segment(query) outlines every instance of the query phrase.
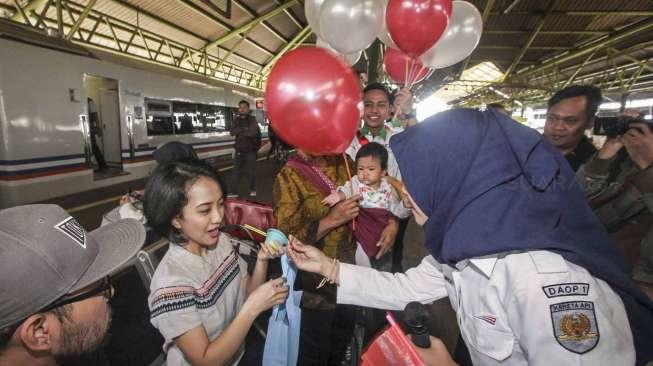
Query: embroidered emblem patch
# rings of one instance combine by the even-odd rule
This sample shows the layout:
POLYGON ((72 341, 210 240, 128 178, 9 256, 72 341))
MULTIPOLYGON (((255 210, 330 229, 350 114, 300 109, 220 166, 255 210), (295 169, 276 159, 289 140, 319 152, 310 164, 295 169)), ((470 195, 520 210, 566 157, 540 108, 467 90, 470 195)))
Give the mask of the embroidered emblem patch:
POLYGON ((572 352, 579 354, 583 354, 592 350, 598 343, 600 336, 595 314, 594 306, 593 302, 581 301, 572 301, 568 302, 554 304, 550 306, 554 335, 558 343, 564 348, 572 352))
POLYGON ((552 298, 562 296, 587 296, 589 292, 589 284, 585 283, 564 283, 562 284, 556 284, 542 287, 545 294, 548 298, 552 298))
POLYGON ((81 226, 73 217, 69 217, 53 227, 66 235, 83 248, 86 249, 86 232, 81 226))

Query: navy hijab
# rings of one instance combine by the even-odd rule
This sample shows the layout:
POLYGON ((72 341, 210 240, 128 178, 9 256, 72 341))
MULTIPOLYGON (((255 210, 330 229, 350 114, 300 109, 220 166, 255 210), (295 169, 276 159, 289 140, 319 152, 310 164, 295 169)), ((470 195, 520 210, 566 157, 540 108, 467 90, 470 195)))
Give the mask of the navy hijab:
POLYGON ((453 264, 465 259, 510 251, 529 250, 546 250, 558 253, 568 261, 585 268, 594 276, 603 279, 621 296, 627 311, 634 338, 638 365, 653 360, 653 304, 634 284, 628 275, 629 269, 609 238, 603 226, 588 206, 584 193, 576 182, 574 173, 563 156, 543 139, 539 133, 495 111, 480 112, 467 109, 458 109, 440 113, 393 137, 390 146, 398 162, 404 183, 417 204, 430 219, 424 225, 427 250, 441 263, 453 264))

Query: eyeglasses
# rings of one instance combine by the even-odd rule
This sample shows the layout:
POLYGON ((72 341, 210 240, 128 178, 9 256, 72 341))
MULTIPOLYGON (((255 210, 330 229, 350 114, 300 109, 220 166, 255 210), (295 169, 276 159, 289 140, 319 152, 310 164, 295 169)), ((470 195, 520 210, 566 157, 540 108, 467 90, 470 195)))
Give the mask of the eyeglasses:
MULTIPOLYGON (((34 313, 34 314, 47 312, 59 307, 76 302, 78 302, 101 294, 103 296, 108 300, 114 296, 115 290, 110 282, 110 278, 107 276, 101 280, 72 293, 65 295, 42 309, 34 313)), ((18 328, 27 318, 24 318, 10 326, 9 330, 9 334, 13 334, 18 328)))
POLYGON ((113 297, 115 290, 109 281, 109 277, 106 277, 101 280, 77 291, 63 296, 40 311, 38 312, 46 312, 62 306, 76 302, 82 301, 95 296, 100 295, 104 296, 107 300, 113 297))

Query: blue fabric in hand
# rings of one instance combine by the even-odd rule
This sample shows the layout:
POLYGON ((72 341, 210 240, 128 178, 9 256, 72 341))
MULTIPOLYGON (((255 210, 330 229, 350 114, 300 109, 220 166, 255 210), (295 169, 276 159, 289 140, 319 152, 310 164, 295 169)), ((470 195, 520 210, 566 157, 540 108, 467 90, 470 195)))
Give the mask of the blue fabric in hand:
POLYGON ((271 316, 269 320, 265 346, 263 357, 263 366, 293 366, 297 364, 300 329, 301 314, 300 305, 302 291, 293 291, 293 285, 296 277, 297 269, 294 264, 289 259, 287 255, 282 255, 281 260, 282 270, 290 290, 288 298, 284 303, 274 306, 271 316))

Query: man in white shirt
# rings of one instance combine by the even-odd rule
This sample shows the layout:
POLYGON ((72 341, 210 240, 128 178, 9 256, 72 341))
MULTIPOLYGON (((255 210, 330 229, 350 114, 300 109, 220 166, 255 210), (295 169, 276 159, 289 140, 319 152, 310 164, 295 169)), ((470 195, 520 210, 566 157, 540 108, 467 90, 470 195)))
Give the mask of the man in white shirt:
MULTIPOLYGON (((401 175, 398 168, 396 160, 389 147, 390 138, 394 135, 403 131, 405 129, 399 124, 390 122, 392 106, 390 102, 390 94, 385 85, 378 83, 371 83, 364 89, 363 102, 364 106, 363 119, 363 126, 360 128, 346 152, 353 161, 360 147, 370 142, 376 142, 384 146, 388 151, 389 154, 387 174, 401 181, 401 175)), ((399 109, 410 109, 412 104, 412 95, 408 98, 404 96, 398 99, 399 109)))
MULTIPOLYGON (((384 146, 388 152, 387 175, 401 182, 401 175, 395 158, 390 146, 391 137, 404 131, 402 124, 391 118, 393 109, 396 116, 403 118, 415 118, 412 109, 412 95, 405 89, 399 90, 393 99, 384 83, 371 83, 364 89, 363 102, 364 106, 363 119, 363 125, 355 136, 346 152, 353 160, 361 147, 370 142, 376 142, 384 146)), ((389 255, 384 256, 374 263, 374 267, 383 270, 401 271, 401 264, 403 257, 403 239, 409 219, 398 220, 398 230, 389 255)))

